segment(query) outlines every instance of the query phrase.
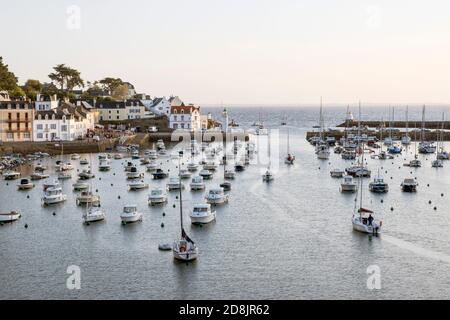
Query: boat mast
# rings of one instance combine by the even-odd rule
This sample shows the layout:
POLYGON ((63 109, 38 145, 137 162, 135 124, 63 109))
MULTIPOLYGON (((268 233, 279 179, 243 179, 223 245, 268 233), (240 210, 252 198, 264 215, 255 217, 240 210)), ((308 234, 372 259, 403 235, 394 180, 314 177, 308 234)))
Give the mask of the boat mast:
POLYGON ((320 115, 319 119, 320 131, 320 140, 322 143, 323 137, 323 122, 322 105, 322 97, 320 97, 320 115))
POLYGON ((409 129, 408 112, 408 106, 406 106, 406 137, 409 137, 408 130, 409 132, 408 128, 409 129))
POLYGON ((423 143, 425 139, 425 105, 423 105, 422 112, 422 120, 421 137, 421 143, 423 143))
POLYGON ((181 238, 184 238, 183 225, 183 217, 182 198, 182 192, 181 177, 180 170, 181 162, 181 158, 183 154, 181 150, 179 157, 178 173, 179 181, 179 189, 180 207, 180 220, 181 234, 181 238))
POLYGON ((290 152, 290 143, 289 145, 290 141, 289 129, 288 127, 287 138, 287 152, 288 156, 290 152))
MULTIPOLYGON (((361 134, 361 103, 359 100, 359 115, 358 126, 359 136, 360 134, 359 142, 360 146, 359 147, 361 151, 361 170, 363 169, 364 165, 364 144, 362 143, 361 134), (362 148, 361 150, 361 146, 362 144, 362 148)), ((363 179, 360 173, 359 177, 360 181, 360 218, 362 215, 362 210, 363 188, 363 179)))

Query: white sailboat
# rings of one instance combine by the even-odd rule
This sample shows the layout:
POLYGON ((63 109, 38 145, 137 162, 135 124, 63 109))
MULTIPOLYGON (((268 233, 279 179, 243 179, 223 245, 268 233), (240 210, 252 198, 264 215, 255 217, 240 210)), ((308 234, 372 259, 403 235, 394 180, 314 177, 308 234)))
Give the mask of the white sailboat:
POLYGON ((294 164, 295 158, 290 152, 290 132, 288 127, 287 134, 287 156, 285 158, 285 163, 290 165, 294 164))
MULTIPOLYGON (((182 189, 180 185, 179 190, 179 197, 180 217, 180 221, 181 237, 173 243, 172 250, 174 258, 175 259, 183 261, 191 261, 197 259, 198 255, 198 247, 187 234, 184 229, 183 224, 183 212, 182 193, 182 189)), ((179 179, 180 183, 181 185, 181 179, 179 179)), ((180 162, 179 165, 180 168, 180 162)))
MULTIPOLYGON (((357 231, 370 234, 377 234, 381 232, 382 221, 376 220, 374 216, 374 212, 370 210, 363 207, 363 183, 364 179, 360 178, 359 179, 360 186, 358 191, 360 196, 359 201, 359 209, 354 212, 352 219, 352 225, 354 230, 357 231)), ((361 152, 361 163, 364 163, 364 152, 361 152)), ((362 149, 364 149, 364 142, 360 140, 358 144, 362 144, 362 149)), ((359 119, 361 119, 361 108, 359 105, 359 119)), ((355 201, 355 210, 357 206, 355 201)))
POLYGON ((444 113, 442 116, 442 126, 441 131, 438 131, 436 128, 437 136, 437 140, 436 138, 437 144, 436 155, 436 159, 432 161, 432 167, 437 168, 443 167, 443 162, 439 157, 439 150, 443 148, 443 138, 444 118, 444 113))
POLYGON ((262 176, 262 180, 265 182, 269 182, 275 179, 271 171, 271 150, 270 145, 271 147, 270 140, 270 132, 268 135, 268 167, 266 171, 262 176))
POLYGON ((405 113, 406 121, 406 126, 405 135, 402 137, 401 142, 404 145, 409 145, 411 142, 411 136, 410 138, 408 130, 409 128, 408 109, 408 106, 406 106, 406 115, 405 113))
POLYGON ((324 131, 323 133, 324 128, 323 109, 322 102, 322 98, 321 96, 320 103, 320 112, 319 121, 320 129, 319 140, 316 145, 316 150, 317 158, 321 160, 324 160, 329 159, 330 154, 329 147, 324 138, 324 131))

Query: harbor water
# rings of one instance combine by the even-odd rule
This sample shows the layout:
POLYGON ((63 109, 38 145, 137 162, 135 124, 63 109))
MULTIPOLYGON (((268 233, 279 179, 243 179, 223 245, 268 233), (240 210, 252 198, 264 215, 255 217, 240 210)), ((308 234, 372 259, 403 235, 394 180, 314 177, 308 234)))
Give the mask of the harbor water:
MULTIPOLYGON (((87 181, 101 198, 101 204, 107 215, 106 221, 83 226, 81 217, 85 209, 76 205, 76 193, 71 190, 77 173, 85 168, 67 154, 62 157, 75 166, 72 179, 61 182, 68 201, 61 204, 44 207, 41 203, 43 181, 34 181, 36 187, 28 191, 17 191, 17 181, 0 181, 0 212, 14 210, 22 212, 21 220, 0 226, 0 299, 425 299, 448 299, 450 295, 450 161, 444 163, 444 168, 431 168, 432 155, 419 155, 422 168, 409 168, 402 165, 414 157, 414 144, 392 160, 378 160, 365 157, 373 177, 364 179, 363 204, 383 217, 383 233, 376 237, 352 231, 351 217, 355 210, 355 194, 344 194, 339 191, 341 179, 330 178, 330 170, 335 168, 346 169, 352 162, 343 160, 340 155, 332 153, 329 160, 318 160, 311 145, 305 139, 306 131, 318 122, 318 108, 287 108, 274 111, 262 110, 264 121, 273 131, 272 156, 280 160, 272 162, 275 179, 270 183, 264 183, 260 177, 267 163, 250 165, 233 180, 229 203, 216 207, 217 221, 201 227, 190 225, 189 211, 194 203, 204 202, 205 191, 191 192, 188 186, 190 180, 184 180, 183 201, 185 230, 199 247, 199 259, 187 264, 174 261, 172 252, 157 250, 160 243, 171 243, 180 236, 178 192, 169 192, 169 202, 163 206, 148 206, 147 199, 150 190, 157 187, 164 188, 168 180, 153 180, 147 171, 144 178, 151 188, 140 191, 128 191, 123 164, 131 159, 111 160, 112 168, 109 172, 98 172, 98 154, 80 155, 90 161, 96 178, 87 181), (122 226, 120 218, 121 208, 128 204, 136 204, 144 215, 143 222, 122 226), (368 184, 379 172, 389 184, 389 193, 373 194, 368 191, 368 184), (81 289, 67 289, 67 268, 74 265, 81 269, 81 289), (408 177, 416 178, 419 184, 417 193, 403 193, 399 185, 408 177), (295 164, 289 167, 282 162, 286 152, 288 127, 290 138, 290 152, 296 156, 295 164), (372 289, 367 283, 374 265, 378 271, 382 288, 372 289), (279 122, 286 114, 288 125, 281 127, 279 122)), ((258 120, 260 108, 229 108, 230 117, 245 127, 258 120)), ((329 108, 324 113, 326 125, 330 127, 342 122, 346 108, 329 108)), ((378 119, 388 112, 387 108, 363 109, 365 120, 378 119)), ((158 159, 171 176, 177 174, 177 162, 166 156, 158 159)), ((43 160, 52 179, 56 177, 54 165, 59 156, 43 160)), ((223 181, 220 166, 211 181, 206 181, 207 188, 217 186, 223 181)), ((440 120, 442 110, 427 110, 427 118, 440 120)), ((420 109, 410 108, 410 118, 420 118, 420 109)), ((32 166, 21 167, 22 178, 30 175, 32 166)), ((266 143, 261 143, 256 158, 266 152, 266 143)), ((219 117, 222 108, 210 108, 211 112, 219 117)), ((132 160, 143 173, 146 169, 136 160, 132 160)))

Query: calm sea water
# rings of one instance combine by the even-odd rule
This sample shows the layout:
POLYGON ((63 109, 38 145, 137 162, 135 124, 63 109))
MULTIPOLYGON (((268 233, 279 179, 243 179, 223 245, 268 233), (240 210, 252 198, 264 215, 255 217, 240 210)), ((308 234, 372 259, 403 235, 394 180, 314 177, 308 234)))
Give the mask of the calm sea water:
MULTIPOLYGON (((354 211, 355 195, 344 195, 339 192, 340 180, 330 178, 329 171, 336 167, 344 168, 351 164, 342 160, 339 155, 332 154, 329 161, 317 160, 313 148, 305 140, 305 131, 317 123, 318 111, 312 108, 261 110, 268 125, 274 129, 287 112, 291 141, 290 146, 297 159, 294 166, 288 167, 281 162, 286 150, 286 128, 279 129, 279 143, 271 145, 272 153, 281 160, 274 163, 275 179, 270 185, 261 181, 262 166, 254 165, 236 175, 228 204, 217 208, 217 221, 207 226, 199 227, 189 225, 188 209, 185 213, 186 230, 200 248, 199 260, 189 264, 174 262, 171 252, 158 251, 158 243, 170 243, 179 236, 178 206, 175 192, 169 195, 169 202, 165 207, 147 206, 148 191, 127 192, 123 160, 112 160, 113 169, 109 172, 97 172, 97 155, 82 155, 91 159, 96 178, 91 182, 102 198, 102 206, 107 212, 107 221, 85 226, 81 223, 82 208, 75 205, 76 194, 71 189, 77 170, 83 168, 76 160, 73 181, 63 181, 63 188, 69 199, 64 204, 45 208, 41 206, 42 182, 38 182, 32 191, 17 192, 15 182, 0 181, 0 211, 19 210, 24 217, 16 223, 0 226, 0 299, 297 299, 383 299, 450 298, 450 212, 448 208, 450 193, 450 161, 439 169, 431 168, 432 156, 420 156, 424 167, 417 169, 402 167, 403 162, 413 157, 412 147, 394 160, 383 161, 367 159, 374 176, 379 169, 391 187, 389 193, 383 195, 369 194, 365 179, 364 205, 383 215, 384 235, 372 237, 353 232, 350 219, 354 211), (144 214, 143 223, 121 226, 119 217, 122 207, 134 202, 144 214), (81 290, 66 289, 67 268, 70 264, 81 267, 81 290), (367 289, 367 267, 377 265, 381 274, 381 290, 367 289), (417 177, 419 188, 416 194, 401 193, 400 184, 405 177, 417 177)), ((243 126, 258 120, 259 108, 229 108, 231 116, 243 126)), ((326 126, 333 126, 345 117, 345 108, 325 109, 326 126)), ((193 203, 203 201, 204 192, 183 192, 185 208, 189 209, 193 203)), ((364 110, 368 118, 388 114, 387 108, 364 110)), ((147 173, 144 180, 152 187, 165 186, 166 181, 153 181, 147 173)), ((176 164, 161 157, 164 167, 174 172, 176 164)), ((426 117, 440 119, 441 110, 430 111, 426 117)), ((207 186, 217 186, 221 181, 219 172, 207 186)), ((262 143, 257 157, 265 153, 266 144, 262 143)), ((31 173, 31 167, 23 167, 23 175, 31 173)), ((53 165, 56 159, 46 159, 47 165, 53 165)), ((209 109, 219 115, 221 109, 209 109)), ((420 107, 416 115, 420 119, 420 107)))

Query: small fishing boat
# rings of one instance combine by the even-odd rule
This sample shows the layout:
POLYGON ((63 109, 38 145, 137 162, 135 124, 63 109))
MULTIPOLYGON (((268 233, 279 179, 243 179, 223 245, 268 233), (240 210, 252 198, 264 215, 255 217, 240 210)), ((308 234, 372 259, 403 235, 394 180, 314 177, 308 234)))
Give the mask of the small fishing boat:
POLYGON ((3 174, 4 180, 15 180, 19 178, 20 178, 21 174, 20 172, 9 171, 4 173, 3 174))
POLYGON ((147 150, 146 153, 147 157, 152 160, 156 160, 158 158, 158 154, 156 150, 147 150))
POLYGON ((157 180, 161 179, 165 179, 168 175, 167 173, 162 170, 163 169, 158 168, 157 170, 156 168, 156 171, 152 173, 153 179, 157 179, 157 180))
POLYGON ((353 177, 349 175, 347 175, 343 177, 343 181, 340 188, 341 192, 356 192, 357 190, 357 185, 355 181, 354 183, 353 177))
POLYGON ((89 190, 85 190, 87 191, 83 191, 77 196, 76 201, 77 205, 92 204, 99 204, 100 202, 100 196, 95 194, 93 194, 93 192, 89 190))
POLYGON ((123 210, 120 216, 123 225, 130 223, 141 221, 142 221, 143 217, 142 213, 138 211, 137 206, 135 205, 127 205, 125 206, 124 206, 123 210))
POLYGON ((191 172, 186 169, 181 169, 180 172, 180 178, 183 179, 189 179, 191 176, 192 175, 191 172))
POLYGON ((331 177, 336 178, 342 178, 345 172, 346 171, 344 171, 340 169, 332 169, 330 172, 331 177))
POLYGON ((59 171, 57 178, 60 180, 65 180, 70 179, 72 178, 72 174, 70 172, 66 171, 61 171, 60 173, 59 171))
POLYGON ((245 164, 242 162, 240 161, 236 163, 235 166, 235 171, 237 172, 241 172, 245 170, 245 164))
POLYGON ((205 189, 205 185, 204 180, 202 176, 196 176, 194 177, 193 177, 190 183, 190 189, 194 191, 198 190, 202 190, 205 189))
POLYGON ((105 211, 101 209, 99 205, 95 204, 96 205, 88 205, 86 211, 83 213, 82 218, 84 224, 87 224, 95 222, 102 221, 106 218, 106 213, 105 211))
POLYGON ((147 163, 146 170, 149 172, 154 172, 158 169, 160 169, 160 165, 157 163, 153 161, 148 164, 147 163))
POLYGON ((79 179, 76 183, 72 184, 72 187, 74 191, 81 191, 89 189, 89 185, 87 183, 81 182, 79 179))
POLYGON ((148 197, 148 203, 151 205, 153 205, 165 203, 167 202, 167 194, 164 190, 157 188, 159 189, 156 189, 152 190, 148 197))
POLYGON ((34 184, 29 180, 31 179, 24 178, 26 179, 21 179, 21 180, 17 186, 18 188, 18 190, 28 190, 34 188, 34 184))
POLYGON ((74 169, 73 165, 70 163, 61 163, 59 167, 59 171, 70 171, 74 169))
POLYGON ((203 179, 207 180, 212 179, 213 175, 213 174, 210 170, 204 169, 199 172, 199 174, 202 178, 203 176, 203 179))
POLYGON ((434 168, 438 168, 443 167, 443 161, 439 159, 436 159, 432 161, 432 167, 434 168))
POLYGON ((49 176, 50 175, 39 172, 35 172, 31 174, 30 177, 31 180, 40 180, 48 178, 49 176))
POLYGON ((192 161, 187 164, 187 169, 192 172, 197 171, 198 167, 198 163, 197 165, 196 163, 192 161))
POLYGON ((127 162, 127 163, 124 167, 125 172, 129 172, 133 169, 131 168, 136 168, 136 165, 131 162, 127 162))
POLYGON ((138 172, 137 168, 135 167, 133 167, 126 175, 128 180, 135 179, 139 179, 144 177, 144 173, 138 172))
POLYGON ((262 180, 265 182, 269 182, 275 179, 274 178, 274 177, 271 171, 270 172, 270 168, 268 168, 264 174, 262 176, 262 180))
POLYGON ((140 163, 141 165, 145 165, 149 164, 151 160, 147 157, 142 158, 140 159, 140 163))
POLYGON ((92 170, 85 169, 83 170, 82 171, 82 172, 78 174, 78 177, 83 180, 85 180, 90 179, 95 177, 95 175, 90 171, 92 170))
POLYGON ((229 191, 231 190, 231 186, 232 186, 230 182, 229 181, 225 181, 223 182, 219 185, 222 189, 223 188, 224 191, 229 191))
POLYGON ((102 160, 100 160, 99 165, 99 171, 109 171, 111 169, 111 165, 109 161, 110 160, 104 159, 102 160))
POLYGON ((230 169, 226 169, 228 170, 225 170, 224 174, 224 178, 227 179, 234 179, 235 177, 235 171, 230 169))
POLYGON ((79 160, 80 159, 80 155, 75 153, 76 154, 72 154, 71 156, 71 160, 79 160))
POLYGON ((179 177, 171 177, 170 176, 169 181, 166 186, 169 191, 176 190, 180 189, 180 188, 184 189, 184 184, 182 184, 179 177))
POLYGON ((43 184, 43 190, 46 191, 47 189, 54 188, 59 188, 60 186, 59 182, 56 178, 55 180, 51 182, 47 182, 43 184))
POLYGON ((410 160, 410 162, 406 164, 404 164, 405 166, 414 167, 421 167, 421 161, 417 159, 414 159, 410 160))
POLYGON ((216 218, 216 211, 211 209, 211 205, 209 204, 194 204, 192 212, 190 214, 191 223, 194 224, 206 224, 211 222, 215 220, 216 218))
POLYGON ((0 223, 9 223, 18 220, 21 216, 20 212, 12 211, 10 212, 5 212, 7 213, 1 212, 0 213, 0 223))
POLYGON ((369 183, 369 189, 371 192, 378 193, 383 193, 388 192, 389 188, 388 185, 380 175, 376 176, 373 181, 369 183))
POLYGON ((39 163, 40 164, 37 164, 34 168, 35 171, 38 172, 43 172, 48 169, 48 167, 43 165, 39 163))
POLYGON ((229 198, 230 197, 226 194, 224 192, 223 188, 213 188, 208 191, 206 197, 206 201, 207 203, 216 205, 221 204, 228 202, 229 198))
POLYGON ((356 152, 353 150, 348 150, 344 149, 344 150, 341 154, 341 158, 344 160, 355 160, 356 158, 356 152))
POLYGON ((84 159, 81 159, 79 163, 81 164, 79 165, 88 165, 89 163, 89 161, 87 159, 83 158, 84 159))
POLYGON ((217 169, 217 164, 214 162, 208 162, 203 165, 203 169, 213 171, 217 169))
POLYGON ((391 145, 388 149, 388 153, 393 154, 400 154, 402 152, 402 148, 396 145, 391 145))
POLYGON ((114 159, 117 160, 123 159, 123 155, 121 153, 117 153, 115 154, 114 155, 114 159))
POLYGON ((62 193, 62 189, 59 187, 55 187, 51 188, 47 188, 42 199, 44 205, 50 205, 59 203, 63 202, 67 200, 67 196, 66 195, 62 193))
POLYGON ((149 187, 149 184, 145 183, 142 181, 138 181, 136 182, 132 182, 128 184, 129 190, 133 190, 131 191, 145 189, 149 187))
POLYGON ((371 171, 367 168, 363 166, 359 165, 357 166, 353 166, 345 169, 346 173, 351 176, 356 177, 370 177, 371 173, 371 171))
POLYGON ((412 178, 405 178, 401 185, 402 191, 405 192, 416 192, 417 190, 418 183, 412 178))

